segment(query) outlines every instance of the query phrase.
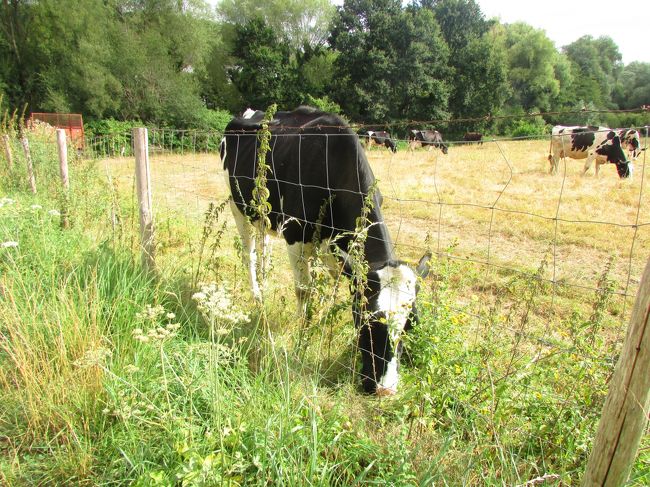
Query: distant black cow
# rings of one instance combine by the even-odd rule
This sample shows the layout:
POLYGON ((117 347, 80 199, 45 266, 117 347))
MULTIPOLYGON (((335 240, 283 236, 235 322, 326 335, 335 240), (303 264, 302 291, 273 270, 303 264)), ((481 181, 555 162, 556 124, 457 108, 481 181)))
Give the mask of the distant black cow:
POLYGON ((409 132, 408 140, 409 138, 409 148, 412 152, 416 147, 426 147, 430 150, 434 147, 440 149, 444 154, 448 154, 448 146, 443 141, 441 133, 436 130, 424 130, 414 129, 409 132))
POLYGON ((482 142, 483 134, 479 132, 466 132, 463 137, 464 142, 476 142, 480 145, 482 145, 483 141, 482 142))
POLYGON ((390 134, 386 131, 359 131, 359 135, 365 147, 368 148, 374 145, 383 146, 395 153, 397 150, 395 141, 391 138, 390 134))
MULTIPOLYGON (((380 192, 375 187, 376 181, 357 135, 338 116, 322 112, 310 107, 301 107, 291 112, 277 112, 268 125, 271 136, 266 161, 270 169, 267 174, 267 201, 270 207, 269 217, 271 229, 279 233, 286 242, 300 309, 302 311, 310 281, 309 258, 316 253, 315 246, 327 251, 335 249, 335 254, 344 261, 343 272, 353 279, 360 279, 353 269, 364 268, 366 286, 353 286, 353 316, 359 335, 358 342, 362 357, 362 381, 364 390, 382 395, 395 394, 398 382, 398 359, 401 352, 403 333, 417 323, 416 296, 418 287, 417 278, 426 276, 430 254, 423 257, 416 270, 395 259, 393 243, 382 215, 380 192), (358 241, 355 232, 362 219, 365 224, 361 255, 353 257, 346 253, 351 242, 358 241)), ((230 204, 244 248, 244 261, 248 269, 252 292, 259 300, 262 296, 257 279, 257 251, 255 226, 259 226, 259 216, 251 202, 255 200, 259 142, 258 134, 265 113, 251 111, 249 118, 236 117, 227 125, 220 150, 232 198, 230 204)))
POLYGON ((619 133, 606 127, 588 126, 556 126, 552 128, 551 152, 548 157, 550 164, 550 174, 557 172, 560 158, 567 157, 575 159, 586 159, 583 171, 583 176, 591 166, 592 162, 596 162, 595 171, 597 177, 600 165, 607 163, 615 164, 620 178, 626 178, 631 177, 633 169, 632 165, 627 159, 622 147, 619 133))

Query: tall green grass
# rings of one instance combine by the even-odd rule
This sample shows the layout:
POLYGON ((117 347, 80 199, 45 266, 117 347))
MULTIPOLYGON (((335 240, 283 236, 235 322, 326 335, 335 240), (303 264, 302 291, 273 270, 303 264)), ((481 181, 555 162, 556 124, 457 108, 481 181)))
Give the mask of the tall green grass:
MULTIPOLYGON (((408 355, 403 362, 401 390, 395 399, 382 400, 359 393, 354 333, 345 285, 337 287, 322 268, 315 268, 311 322, 296 317, 289 269, 273 269, 264 312, 250 300, 237 254, 241 249, 222 224, 229 217, 213 206, 202 229, 172 215, 156 215, 166 229, 159 231, 160 273, 152 276, 140 267, 132 195, 117 192, 91 162, 78 160, 72 168, 72 229, 62 230, 55 211, 61 202, 55 186, 56 173, 40 172, 44 190, 33 196, 23 190, 22 179, 0 178, 0 218, 0 242, 18 242, 0 250, 0 483, 15 485, 516 485, 549 473, 547 485, 577 485, 582 474, 620 342, 612 330, 620 325, 610 310, 611 280, 606 267, 601 271, 602 292, 593 296, 590 314, 576 310, 570 320, 544 328, 530 322, 531 313, 549 305, 544 280, 513 278, 495 293, 499 299, 470 314, 455 284, 473 275, 468 263, 440 260, 420 295, 421 325, 407 338, 408 355)), ((646 440, 629 485, 646 485, 650 477, 646 440)), ((57 164, 54 158, 38 164, 57 164)))

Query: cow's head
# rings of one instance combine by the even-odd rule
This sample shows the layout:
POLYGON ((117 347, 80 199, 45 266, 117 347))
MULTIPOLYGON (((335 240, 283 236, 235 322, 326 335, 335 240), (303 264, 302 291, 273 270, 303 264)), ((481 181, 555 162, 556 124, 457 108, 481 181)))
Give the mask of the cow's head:
POLYGON ((608 162, 615 164, 620 178, 627 178, 632 176, 632 167, 625 154, 621 142, 620 136, 614 131, 612 130, 606 133, 606 139, 597 147, 595 152, 599 155, 606 157, 608 162))
POLYGON ((621 141, 624 147, 628 152, 631 155, 632 159, 636 159, 641 152, 640 145, 640 139, 638 131, 634 129, 630 129, 621 131, 621 141))
MULTIPOLYGON (((359 346, 362 356, 362 384, 365 392, 381 395, 391 395, 396 392, 398 383, 398 361, 402 351, 402 335, 416 324, 418 319, 415 301, 419 289, 418 278, 424 278, 428 274, 430 254, 424 254, 415 271, 403 262, 391 261, 377 268, 371 267, 367 275, 365 290, 355 290, 355 295, 353 311, 356 325, 359 330, 359 346)), ((352 272, 347 268, 346 273, 352 272)))

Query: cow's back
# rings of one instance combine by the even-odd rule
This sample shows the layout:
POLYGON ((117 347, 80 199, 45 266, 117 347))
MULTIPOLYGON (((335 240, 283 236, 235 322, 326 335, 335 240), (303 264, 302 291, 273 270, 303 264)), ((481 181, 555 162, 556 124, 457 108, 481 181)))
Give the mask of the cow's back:
MULTIPOLYGON (((271 211, 270 219, 273 230, 280 230, 289 244, 297 241, 310 242, 316 236, 322 238, 340 237, 339 245, 345 249, 350 238, 349 233, 355 230, 367 194, 374 191, 372 207, 368 216, 370 221, 383 223, 371 227, 366 247, 373 249, 372 255, 388 258, 386 248, 390 247, 390 238, 383 222, 379 205, 379 192, 374 187, 375 179, 356 134, 337 116, 320 112, 312 108, 302 107, 292 112, 278 112, 269 126, 271 134, 270 149, 265 159, 270 168, 267 178, 271 211)), ((238 209, 253 219, 257 218, 251 203, 256 183, 258 136, 261 119, 246 120, 235 118, 226 126, 224 167, 228 172, 231 192, 238 209)))
POLYGON ((605 137, 604 132, 610 130, 604 127, 592 126, 554 126, 552 130, 552 153, 557 157, 567 157, 575 159, 582 159, 587 158, 589 154, 605 137))

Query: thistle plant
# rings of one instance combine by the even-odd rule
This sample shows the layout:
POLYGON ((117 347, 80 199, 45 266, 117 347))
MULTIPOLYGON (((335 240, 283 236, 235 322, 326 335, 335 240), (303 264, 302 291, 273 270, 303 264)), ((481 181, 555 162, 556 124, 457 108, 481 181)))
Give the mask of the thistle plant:
POLYGON ((265 249, 265 239, 268 232, 271 227, 271 223, 269 218, 272 208, 269 201, 270 193, 267 182, 267 174, 271 171, 271 167, 267 164, 266 159, 267 154, 270 150, 271 133, 268 127, 274 116, 277 109, 277 104, 272 104, 267 110, 261 124, 261 128, 257 134, 258 143, 257 158, 257 169, 255 181, 255 186, 252 191, 253 198, 250 203, 251 208, 257 219, 255 223, 256 234, 256 240, 258 247, 257 274, 261 280, 261 288, 263 293, 266 270, 265 259, 266 254, 265 249))

